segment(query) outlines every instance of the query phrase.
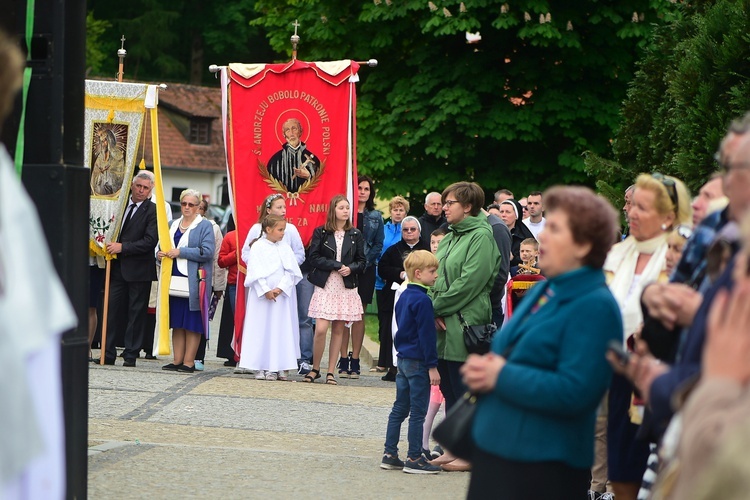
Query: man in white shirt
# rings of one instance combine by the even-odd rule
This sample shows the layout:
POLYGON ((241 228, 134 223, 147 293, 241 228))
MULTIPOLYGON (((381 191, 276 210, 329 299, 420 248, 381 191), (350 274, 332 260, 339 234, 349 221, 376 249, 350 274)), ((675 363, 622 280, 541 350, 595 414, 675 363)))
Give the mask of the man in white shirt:
POLYGON ((530 230, 534 236, 537 240, 539 233, 543 230, 547 220, 543 216, 543 210, 542 191, 532 191, 527 198, 527 205, 529 217, 523 220, 523 222, 530 230))

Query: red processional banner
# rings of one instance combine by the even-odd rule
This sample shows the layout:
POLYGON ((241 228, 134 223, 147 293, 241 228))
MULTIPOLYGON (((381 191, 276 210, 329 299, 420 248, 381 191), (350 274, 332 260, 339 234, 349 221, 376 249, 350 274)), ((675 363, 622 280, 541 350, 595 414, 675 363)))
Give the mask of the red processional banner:
POLYGON ((298 228, 303 241, 307 245, 315 227, 324 224, 329 201, 336 194, 352 195, 356 169, 354 151, 355 129, 355 97, 354 82, 359 65, 350 60, 312 63, 295 60, 285 64, 230 64, 226 71, 228 81, 225 90, 228 102, 226 140, 229 180, 233 197, 233 210, 241 238, 257 220, 265 196, 275 193, 283 194, 287 201, 287 219, 298 228))
MULTIPOLYGON (((238 248, 242 246, 249 230, 257 221, 263 200, 270 194, 279 193, 285 197, 287 208, 286 219, 297 227, 305 245, 309 243, 313 230, 324 224, 330 200, 337 194, 347 195, 353 208, 356 179, 356 103, 355 84, 359 67, 355 61, 306 62, 294 60, 284 64, 231 64, 222 70, 223 116, 230 193, 237 230, 238 248)), ((241 331, 244 315, 244 288, 242 280, 238 285, 235 321, 236 331, 241 331)))

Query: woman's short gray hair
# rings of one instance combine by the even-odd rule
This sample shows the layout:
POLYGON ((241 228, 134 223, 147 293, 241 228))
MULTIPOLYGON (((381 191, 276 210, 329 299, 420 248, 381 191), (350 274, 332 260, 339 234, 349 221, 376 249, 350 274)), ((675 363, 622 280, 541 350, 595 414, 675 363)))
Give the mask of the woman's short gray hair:
POLYGON ((417 225, 418 230, 421 235, 421 224, 417 218, 413 216, 408 216, 403 219, 401 223, 403 228, 403 224, 408 221, 414 221, 417 225))
POLYGON ((191 196, 195 197, 199 204, 202 199, 202 196, 200 192, 194 189, 189 188, 182 191, 179 199, 181 203, 186 196, 191 196))

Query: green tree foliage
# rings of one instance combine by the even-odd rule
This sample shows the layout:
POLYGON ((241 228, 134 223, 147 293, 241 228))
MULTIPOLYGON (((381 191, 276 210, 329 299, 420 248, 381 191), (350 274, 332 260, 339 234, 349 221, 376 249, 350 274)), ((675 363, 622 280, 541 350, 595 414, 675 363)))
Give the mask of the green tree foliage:
POLYGON ((95 11, 98 18, 108 24, 101 29, 92 24, 87 24, 88 36, 92 35, 92 29, 98 29, 96 40, 89 39, 89 53, 93 50, 102 57, 96 61, 87 60, 94 75, 113 76, 117 70, 117 50, 120 46, 120 36, 125 35, 127 53, 125 78, 156 81, 177 81, 197 83, 214 81, 207 69, 209 64, 224 64, 237 61, 266 61, 279 56, 268 47, 263 29, 250 25, 250 21, 259 15, 254 10, 255 0, 238 0, 231 2, 206 2, 199 0, 172 0, 165 2, 158 0, 132 0, 128 2, 114 2, 99 0, 88 0, 89 12, 95 11))
POLYGON ((289 37, 294 19, 299 19, 301 42, 298 56, 304 60, 352 58, 358 60, 379 59, 377 69, 362 68, 358 105, 358 160, 360 169, 376 177, 383 195, 414 193, 415 197, 427 190, 440 189, 453 180, 474 179, 490 191, 504 186, 518 193, 559 183, 592 183, 584 170, 583 151, 606 154, 619 122, 619 111, 641 47, 645 47, 654 26, 672 18, 672 3, 641 0, 623 2, 522 0, 515 2, 495 0, 377 0, 362 3, 339 0, 257 0, 256 7, 261 16, 251 23, 264 28, 275 51, 290 53, 289 37), (480 32, 482 39, 476 44, 467 43, 465 32, 480 32))
POLYGON ((680 177, 693 189, 697 189, 717 167, 712 158, 730 121, 743 115, 750 107, 750 1, 721 0, 682 6, 683 18, 657 29, 654 44, 640 63, 623 108, 623 124, 614 141, 613 150, 619 166, 609 172, 611 181, 628 185, 640 172, 657 170, 680 177))
POLYGON ((93 11, 88 11, 86 21, 87 28, 86 39, 86 51, 87 73, 100 74, 104 71, 104 63, 108 56, 101 50, 101 37, 112 27, 109 21, 95 19, 93 11))

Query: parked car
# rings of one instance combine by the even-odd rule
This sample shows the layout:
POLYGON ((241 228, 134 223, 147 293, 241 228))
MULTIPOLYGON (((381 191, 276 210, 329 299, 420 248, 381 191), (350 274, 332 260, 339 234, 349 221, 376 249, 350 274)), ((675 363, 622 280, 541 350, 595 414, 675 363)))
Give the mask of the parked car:
POLYGON ((228 205, 225 210, 221 222, 218 223, 223 235, 227 233, 227 226, 230 220, 233 216, 232 206, 228 205))

